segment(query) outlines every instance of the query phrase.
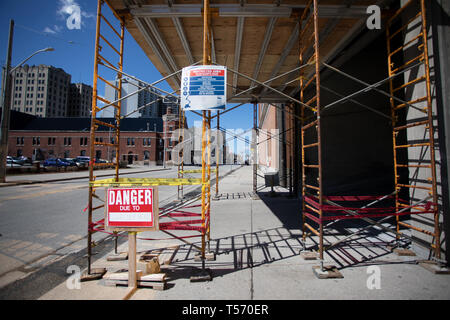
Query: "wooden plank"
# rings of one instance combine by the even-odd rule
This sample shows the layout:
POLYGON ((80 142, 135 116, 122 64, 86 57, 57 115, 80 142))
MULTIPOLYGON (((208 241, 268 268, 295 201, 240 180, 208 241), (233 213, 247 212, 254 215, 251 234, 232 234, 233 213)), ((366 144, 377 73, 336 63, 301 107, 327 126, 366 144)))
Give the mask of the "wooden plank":
MULTIPOLYGON (((142 281, 138 281, 136 286, 141 287, 152 288, 155 290, 164 290, 166 286, 166 282, 154 282, 142 281)), ((105 283, 106 286, 127 286, 128 284, 128 280, 106 280, 105 283)), ((132 288, 129 290, 133 291, 137 288, 132 288)))
MULTIPOLYGON (((145 282, 162 282, 166 280, 166 274, 164 273, 149 274, 145 275, 143 273, 141 270, 137 270, 136 275, 136 281, 145 282)), ((108 273, 104 275, 103 279, 108 280, 116 280, 120 281, 124 280, 128 280, 128 272, 108 272, 108 273)))

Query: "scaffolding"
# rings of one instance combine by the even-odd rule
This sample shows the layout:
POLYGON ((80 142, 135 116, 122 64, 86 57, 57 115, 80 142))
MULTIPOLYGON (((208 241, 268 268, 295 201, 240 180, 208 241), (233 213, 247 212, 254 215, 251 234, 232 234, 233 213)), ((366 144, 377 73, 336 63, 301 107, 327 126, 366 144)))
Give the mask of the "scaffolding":
MULTIPOLYGON (((187 185, 200 185, 202 190, 201 205, 195 205, 196 198, 185 201, 180 204, 159 209, 159 229, 173 238, 189 244, 184 238, 201 237, 201 247, 189 243, 199 251, 202 262, 202 269, 205 269, 205 253, 210 241, 210 214, 211 192, 210 182, 211 174, 211 132, 210 127, 211 111, 203 111, 202 146, 202 178, 184 178, 184 160, 179 164, 177 178, 123 178, 119 176, 120 158, 120 121, 135 112, 156 102, 156 100, 149 103, 126 115, 121 114, 121 102, 128 97, 141 91, 156 88, 155 84, 180 73, 180 70, 156 82, 150 84, 128 74, 123 71, 123 55, 125 23, 123 17, 118 16, 107 1, 98 0, 94 69, 92 112, 91 116, 89 181, 88 205, 86 209, 88 213, 88 220, 87 255, 88 263, 87 272, 81 280, 90 280, 97 279, 104 274, 104 270, 95 270, 91 269, 92 259, 92 249, 95 245, 92 236, 98 232, 106 232, 104 227, 105 222, 103 217, 97 220, 94 219, 94 213, 105 208, 104 192, 100 192, 101 188, 118 187, 177 186, 179 198, 183 198, 183 187, 187 185), (104 163, 97 163, 96 146, 106 146, 114 148, 115 161, 104 163), (145 85, 135 85, 138 89, 134 92, 126 96, 122 96, 122 79, 124 75, 145 85), (98 94, 98 84, 100 80, 114 90, 116 101, 109 101, 98 94), (93 171, 100 167, 113 167, 116 171, 113 179, 96 179, 93 171), (118 50, 102 32, 102 23, 106 24, 120 41, 118 50), (109 6, 120 24, 119 30, 108 20, 103 12, 103 8, 105 3, 109 6), (100 127, 106 127, 112 131, 114 138, 104 142, 96 138, 100 127), (106 122, 99 119, 98 114, 107 108, 114 108, 114 121, 106 122), (107 56, 102 52, 105 45, 110 47, 119 59, 117 64, 113 63, 113 58, 107 56), (198 234, 179 236, 173 234, 167 230, 194 231, 198 234), (104 74, 105 69, 116 73, 116 83, 111 83, 104 74), (200 212, 195 211, 200 208, 200 212)), ((179 108, 179 128, 185 128, 185 112, 179 108)), ((158 90, 164 93, 158 101, 168 96, 176 97, 174 92, 170 93, 158 88, 158 90)), ((120 234, 115 231, 111 234, 115 237, 115 253, 117 253, 117 240, 120 234)), ((183 142, 184 137, 179 133, 179 142, 183 142)), ((156 239, 143 239, 147 240, 158 240, 156 239)))
MULTIPOLYGON (((318 237, 318 250, 321 271, 324 272, 324 251, 335 246, 374 226, 396 236, 398 247, 400 239, 405 238, 413 242, 414 238, 401 231, 401 227, 412 229, 432 237, 433 259, 440 261, 440 241, 439 216, 436 186, 436 170, 429 60, 427 38, 426 9, 424 0, 411 0, 407 2, 391 16, 387 23, 386 32, 389 77, 374 84, 368 84, 320 60, 319 49, 318 0, 310 0, 300 19, 301 28, 299 33, 300 49, 299 59, 301 65, 310 62, 314 62, 314 69, 301 72, 300 83, 301 119, 302 199, 302 225, 304 248, 306 250, 306 237, 312 234, 318 237), (341 196, 325 195, 323 188, 322 137, 324 133, 321 129, 321 112, 345 101, 356 102, 351 98, 372 90, 389 97, 391 106, 391 118, 379 112, 382 116, 390 118, 392 125, 395 189, 391 194, 378 196, 341 196), (320 105, 320 70, 323 66, 363 85, 365 88, 324 106, 320 105), (324 247, 325 228, 343 219, 360 219, 369 223, 369 227, 359 228, 356 232, 324 247), (433 214, 433 231, 426 230, 401 221, 401 215, 433 214), (426 89, 423 96, 404 102, 403 89, 423 81, 426 89), (407 129, 421 127, 425 129, 420 141, 405 142, 407 129), (405 157, 399 157, 400 150, 408 150, 420 148, 419 158, 405 162, 405 157), (410 38, 406 39, 406 30, 415 24, 420 25, 420 32, 410 38), (400 54, 408 50, 417 53, 405 63, 400 54), (396 230, 389 228, 382 224, 392 217, 396 219, 396 230), (406 109, 415 111, 414 117, 404 122, 405 114, 399 114, 406 109), (388 81, 390 93, 382 91, 378 87, 388 81), (415 170, 413 174, 413 183, 409 184, 408 168, 415 170), (405 82, 398 76, 410 74, 410 79, 405 82), (417 76, 419 67, 423 71, 423 75, 417 76), (395 206, 388 205, 394 198, 395 206), (371 218, 382 218, 375 221, 371 218), (361 208, 360 203, 366 203, 361 208)), ((373 111, 377 111, 357 103, 373 111)))
POLYGON ((392 78, 389 82, 391 111, 392 117, 395 190, 397 191, 395 199, 396 211, 411 205, 407 198, 416 199, 430 198, 432 203, 429 208, 413 207, 412 210, 419 212, 427 211, 433 215, 433 231, 425 230, 399 220, 399 216, 396 216, 397 232, 400 232, 400 227, 409 228, 433 237, 432 246, 435 258, 440 259, 441 252, 440 247, 440 233, 436 175, 435 145, 431 89, 426 11, 425 0, 416 1, 411 0, 406 3, 389 19, 386 29, 386 35, 388 54, 388 63, 389 77, 393 76, 418 61, 420 65, 416 69, 423 68, 423 75, 419 76, 419 71, 415 77, 412 70, 406 83, 398 85, 392 78), (424 95, 400 104, 394 99, 405 89, 420 82, 425 83, 424 95), (399 139, 402 134, 407 134, 408 128, 423 129, 420 142, 413 141, 404 143, 399 139), (412 25, 417 25, 420 31, 408 41, 404 35, 401 46, 395 45, 395 40, 401 37, 412 25), (420 154, 419 159, 412 159, 407 162, 401 160, 400 152, 420 148, 420 154), (406 108, 410 110, 416 114, 403 125, 401 118, 406 108), (396 58, 401 51, 414 57, 408 57, 406 62, 396 58), (408 168, 414 169, 412 183, 402 182, 408 178, 408 168), (429 163, 425 163, 425 157, 429 158, 429 163), (419 181, 417 177, 425 181, 419 181), (407 197, 402 199, 403 194, 407 197))
MULTIPOLYGON (((120 17, 116 17, 120 23, 119 31, 105 16, 102 11, 102 1, 98 0, 98 6, 96 28, 93 86, 92 111, 91 115, 90 146, 89 181, 95 181, 94 169, 100 167, 113 166, 115 170, 115 182, 119 181, 120 151, 120 131, 121 109, 122 87, 123 56, 124 44, 124 36, 125 26, 124 22, 120 17), (111 163, 95 163, 96 153, 95 147, 100 145, 113 147, 115 151, 115 160, 111 163), (98 94, 98 83, 100 80, 113 89, 118 99, 117 103, 109 101, 98 94), (117 83, 112 83, 106 80, 101 74, 101 67, 107 65, 113 67, 118 71, 116 75, 117 83), (96 141, 96 137, 99 127, 108 127, 114 134, 114 138, 108 142, 96 141), (113 107, 114 111, 114 122, 112 123, 102 121, 97 119, 97 114, 108 107, 113 107), (112 44, 113 40, 109 40, 102 34, 101 25, 102 21, 109 27, 115 37, 120 43, 118 48, 112 44), (107 57, 101 52, 104 45, 109 46, 116 57, 107 57), (118 63, 110 62, 118 59, 118 63), (106 103, 106 107, 101 105, 106 103)), ((104 209, 104 204, 94 206, 94 198, 101 198, 96 192, 96 188, 90 184, 89 186, 88 211, 88 228, 87 247, 88 265, 87 274, 91 276, 92 236, 95 231, 93 227, 103 222, 101 221, 93 222, 93 215, 94 211, 104 209)))
MULTIPOLYGON (((290 145, 294 145, 294 121, 300 121, 301 157, 302 230, 303 244, 306 248, 306 238, 312 234, 318 237, 318 251, 321 270, 324 271, 324 256, 326 249, 337 245, 368 228, 376 226, 398 238, 412 238, 400 230, 402 226, 419 231, 434 238, 434 257, 440 260, 439 215, 437 200, 433 126, 425 6, 425 0, 410 0, 395 13, 388 22, 386 31, 389 77, 373 84, 366 83, 322 61, 319 48, 321 43, 319 24, 319 0, 309 0, 298 18, 299 66, 289 71, 262 82, 231 68, 226 69, 236 77, 241 77, 251 82, 248 89, 237 93, 237 85, 233 85, 233 98, 261 87, 289 101, 290 105, 284 108, 273 105, 290 115, 292 140, 290 145), (359 105, 390 119, 392 123, 395 179, 395 190, 388 195, 372 196, 337 196, 324 194, 322 153, 323 149, 321 119, 322 112, 345 101, 357 102, 352 98, 372 90, 389 97, 391 106, 391 117, 358 102, 359 105), (364 89, 339 99, 325 106, 321 105, 321 89, 330 90, 321 85, 320 74, 322 68, 327 68, 364 85, 364 89), (338 221, 347 219, 361 219, 370 225, 325 247, 324 243, 325 229, 338 221), (300 87, 299 100, 269 85, 272 81, 300 71, 299 83, 300 87), (402 158, 397 156, 400 151, 413 148, 428 148, 430 164, 417 163, 413 164, 401 162, 402 158), (405 223, 399 217, 414 214, 433 214, 435 229, 431 232, 405 223), (422 81, 426 83, 426 95, 406 102, 401 94, 404 88, 422 81), (423 127, 425 131, 423 142, 404 144, 398 134, 414 127, 423 127), (417 171, 425 168, 429 177, 425 179, 431 186, 402 183, 407 177, 409 167, 417 171), (404 51, 409 46, 413 46, 422 53, 408 61, 398 64, 397 54, 404 51), (398 86, 400 77, 420 65, 425 74, 398 86), (427 118, 402 122, 402 111, 409 108, 420 112, 427 118), (404 41, 405 28, 418 21, 421 25, 421 32, 410 40, 404 41), (394 216, 396 220, 396 231, 382 224, 394 216), (414 5, 417 11, 410 20, 405 17, 405 12, 414 5), (425 190, 429 194, 410 194, 404 190, 425 190), (382 91, 378 87, 389 82, 390 93, 382 91), (393 47, 397 36, 401 39, 402 46, 393 47), (393 198, 395 202, 395 207, 387 205, 393 198)), ((225 131, 220 126, 220 117, 244 104, 242 103, 212 116, 210 111, 192 112, 202 117, 201 170, 184 170, 184 151, 180 150, 176 178, 157 179, 153 178, 129 179, 119 177, 119 156, 120 120, 129 115, 121 116, 121 101, 126 98, 121 95, 122 77, 126 76, 141 82, 136 92, 152 88, 158 83, 171 77, 178 76, 181 70, 177 70, 160 80, 151 84, 131 76, 123 71, 123 48, 125 21, 112 10, 120 24, 119 32, 102 14, 103 1, 98 0, 97 29, 96 34, 90 156, 91 156, 88 213, 88 274, 91 274, 92 234, 102 230, 103 220, 93 221, 93 212, 102 208, 104 204, 94 205, 94 199, 104 203, 98 189, 117 186, 151 186, 166 185, 177 186, 179 204, 160 211, 160 218, 183 218, 184 220, 159 222, 160 230, 179 240, 192 245, 199 251, 203 271, 207 254, 210 250, 211 230, 211 173, 216 171, 215 196, 219 191, 219 153, 216 149, 216 169, 211 169, 211 121, 217 118, 217 131, 225 131), (103 145, 115 148, 116 161, 106 164, 95 164, 95 145, 103 145), (201 191, 200 205, 184 202, 184 185, 200 185, 201 191), (109 101, 97 94, 98 80, 115 89, 117 101, 109 101), (94 175, 94 169, 104 165, 114 166, 116 175, 111 179, 97 180, 94 175), (94 142, 97 131, 102 126, 114 130, 114 141, 94 142), (115 111, 114 123, 97 120, 97 113, 112 105, 115 111), (119 50, 100 31, 103 21, 120 40, 119 50), (102 53, 102 45, 108 45, 120 58, 116 65, 102 53), (118 74, 116 83, 109 82, 100 73, 100 68, 105 68, 118 74), (191 230, 199 233, 186 236, 177 236, 166 230, 191 230), (191 237, 201 237, 201 246, 197 246, 183 239, 191 237), (191 178, 188 173, 201 173, 201 178, 191 178)), ((203 17, 203 60, 194 64, 215 65, 211 18, 215 11, 210 9, 209 0, 204 0, 202 9, 203 17)), ((253 106, 253 130, 258 133, 258 96, 253 94, 251 102, 253 106)), ((257 161, 253 158, 253 194, 257 197, 257 161)), ((186 114, 180 107, 178 113, 179 128, 186 128, 186 114)), ((254 134, 251 147, 255 155, 257 146, 261 142, 254 134)), ((172 96, 178 99, 175 93, 159 89, 162 98, 172 96)), ((185 135, 178 133, 178 143, 185 143, 185 135)))

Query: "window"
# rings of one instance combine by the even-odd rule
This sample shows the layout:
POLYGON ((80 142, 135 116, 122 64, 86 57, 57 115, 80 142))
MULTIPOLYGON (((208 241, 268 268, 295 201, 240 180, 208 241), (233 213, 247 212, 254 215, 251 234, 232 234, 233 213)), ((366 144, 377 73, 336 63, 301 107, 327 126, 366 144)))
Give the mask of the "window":
POLYGON ((56 138, 54 137, 48 137, 48 143, 49 147, 51 145, 56 145, 56 138))
POLYGON ((149 138, 143 138, 142 141, 142 145, 149 147, 152 145, 151 139, 149 138))
POLYGON ((83 146, 87 146, 88 144, 87 142, 88 138, 86 137, 81 137, 80 140, 80 145, 83 146))
POLYGON ((32 145, 40 145, 40 137, 33 137, 32 140, 32 145))
POLYGON ((64 145, 66 146, 70 146, 71 144, 71 137, 65 137, 64 140, 64 145))
POLYGON ((133 138, 127 138, 127 145, 130 146, 134 146, 135 144, 135 139, 133 138))
POLYGON ((19 145, 24 145, 24 137, 17 137, 16 140, 17 138, 16 144, 19 145))

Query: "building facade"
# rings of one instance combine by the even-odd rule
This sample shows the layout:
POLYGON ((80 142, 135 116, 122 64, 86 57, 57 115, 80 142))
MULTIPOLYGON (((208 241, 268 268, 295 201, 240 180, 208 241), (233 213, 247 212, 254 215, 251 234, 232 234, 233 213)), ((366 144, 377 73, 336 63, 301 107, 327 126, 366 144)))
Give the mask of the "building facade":
POLYGON ((90 117, 90 113, 92 106, 92 87, 88 85, 81 83, 71 83, 69 91, 69 95, 67 111, 67 117, 90 117))
POLYGON ((63 69, 45 65, 33 66, 25 65, 14 70, 12 75, 11 110, 17 111, 41 117, 63 117, 67 116, 67 109, 71 78, 71 75, 67 74, 63 69))
MULTIPOLYGON (((127 115, 127 117, 134 118, 142 117, 147 118, 160 117, 162 116, 161 109, 161 101, 158 101, 159 97, 154 89, 148 88, 145 90, 140 90, 138 93, 134 94, 133 93, 146 86, 144 83, 130 78, 124 78, 122 81, 122 98, 131 94, 131 96, 121 101, 121 115, 123 116, 127 115)), ((104 96, 106 100, 113 102, 118 99, 117 92, 112 86, 105 85, 105 92, 104 96)), ((113 107, 107 107, 103 112, 103 117, 113 117, 115 110, 113 107)), ((117 88, 118 84, 118 80, 108 82, 113 83, 117 88)))
MULTIPOLYGON (((42 118, 12 111, 8 145, 8 155, 15 156, 25 156, 35 160, 42 160, 53 157, 66 158, 73 158, 79 156, 89 156, 90 150, 90 118, 42 118)), ((121 153, 119 156, 121 161, 125 161, 131 164, 138 164, 161 165, 164 159, 164 127, 174 130, 178 127, 178 118, 171 117, 166 124, 162 118, 124 118, 121 123, 120 146, 121 153)), ((116 157, 114 148, 96 144, 95 153, 95 158, 113 161, 116 157)), ((97 141, 114 143, 114 135, 105 127, 103 131, 98 131, 96 135, 97 141)), ((168 150, 177 143, 169 138, 166 144, 168 150)), ((103 122, 113 123, 115 118, 99 118, 103 122)), ((170 159, 170 155, 166 154, 166 159, 170 159)))

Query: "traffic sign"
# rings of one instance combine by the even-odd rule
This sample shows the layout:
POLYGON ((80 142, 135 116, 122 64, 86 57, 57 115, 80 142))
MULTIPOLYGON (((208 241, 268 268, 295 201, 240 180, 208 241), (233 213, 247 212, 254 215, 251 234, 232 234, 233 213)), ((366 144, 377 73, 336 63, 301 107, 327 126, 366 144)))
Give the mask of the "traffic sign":
POLYGON ((158 191, 157 187, 126 187, 122 188, 108 188, 106 192, 105 221, 105 229, 112 230, 143 231, 158 230, 158 191))
POLYGON ((182 73, 182 80, 181 105, 184 110, 221 110, 225 109, 226 101, 226 95, 227 71, 225 66, 202 65, 200 66, 191 66, 183 68, 182 73))

